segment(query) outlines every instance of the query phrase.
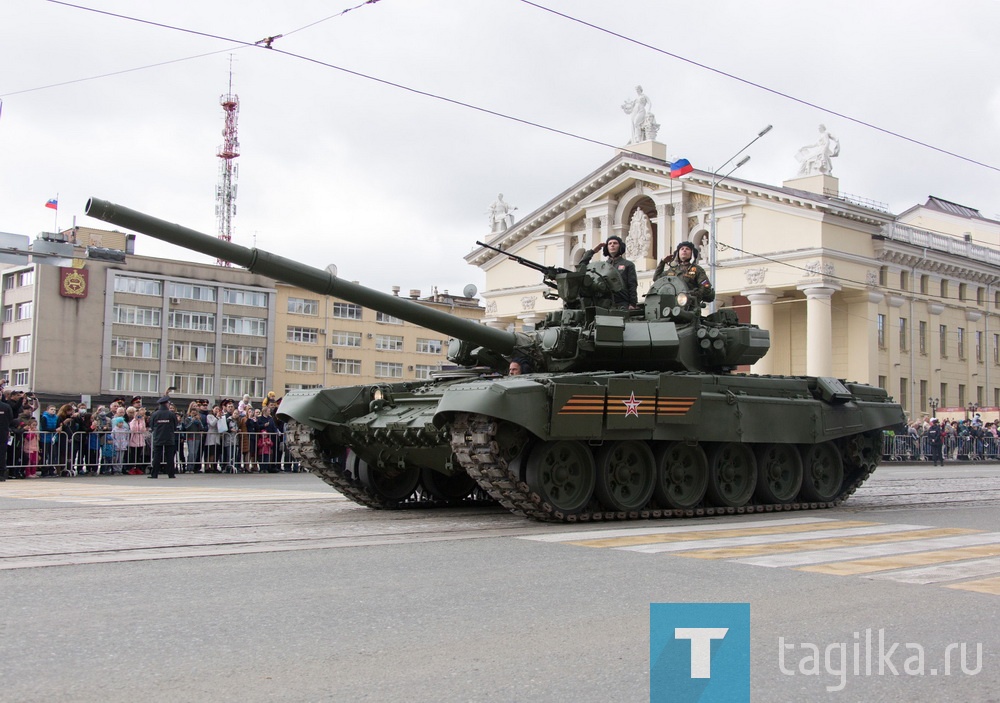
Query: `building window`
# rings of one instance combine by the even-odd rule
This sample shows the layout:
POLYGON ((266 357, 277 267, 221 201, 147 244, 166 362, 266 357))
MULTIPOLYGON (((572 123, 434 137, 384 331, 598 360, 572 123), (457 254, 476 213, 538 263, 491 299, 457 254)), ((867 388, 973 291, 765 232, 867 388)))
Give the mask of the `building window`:
POLYGON ((24 302, 26 303, 21 303, 16 306, 16 320, 24 320, 32 318, 33 302, 24 302))
POLYGON ((925 411, 928 407, 928 384, 927 380, 919 380, 919 391, 920 395, 919 402, 919 407, 925 411))
POLYGON ((419 353, 434 354, 440 355, 442 353, 443 341, 439 340, 418 338, 416 344, 416 350, 419 353))
POLYGON ((877 381, 878 387, 884 389, 882 390, 887 390, 887 377, 883 375, 879 375, 877 381))
POLYGON ((168 297, 173 298, 186 299, 207 302, 216 302, 217 298, 217 292, 216 288, 208 286, 193 284, 171 282, 168 286, 168 297))
POLYGON ((416 378, 421 380, 430 379, 434 373, 440 370, 440 365, 421 365, 417 364, 415 368, 415 374, 416 378))
POLYGON ((264 379, 255 377, 231 377, 223 376, 221 379, 221 393, 226 396, 231 397, 240 397, 245 394, 249 395, 253 398, 263 398, 264 394, 264 379))
POLYGON ((317 368, 317 357, 313 356, 293 355, 286 356, 286 371, 295 372, 316 372, 317 368))
POLYGON ((223 345, 221 350, 222 360, 223 364, 243 366, 251 366, 260 367, 265 365, 266 350, 260 347, 256 347, 229 345, 223 345))
POLYGON ((150 371, 139 371, 127 369, 111 369, 111 390, 117 391, 160 393, 159 373, 150 371))
POLYGON ((361 375, 361 360, 345 359, 334 359, 332 363, 334 374, 349 375, 361 375))
POLYGON ((332 332, 331 339, 331 345, 334 346, 361 347, 361 334, 362 333, 336 330, 332 332))
POLYGON ((3 307, 3 322, 13 322, 13 305, 8 305, 3 307))
POLYGON ((940 383, 940 404, 943 408, 949 405, 947 400, 948 390, 948 383, 940 383))
POLYGON ((298 314, 315 316, 318 315, 319 300, 313 299, 289 298, 287 302, 287 312, 293 314, 298 314))
POLYGON ((909 291, 910 285, 909 272, 904 270, 900 272, 900 289, 905 292, 909 291))
POLYGON ((402 363, 392 362, 383 362, 377 361, 375 364, 375 376, 379 378, 402 378, 403 371, 403 367, 402 363))
POLYGON ((976 298, 978 306, 983 307, 985 303, 985 289, 982 287, 977 287, 976 292, 976 298))
POLYGON ((940 348, 939 350, 941 358, 947 358, 947 325, 939 325, 939 344, 940 348))
POLYGON ((926 355, 927 351, 926 347, 927 321, 919 321, 918 326, 918 347, 920 355, 926 355))
POLYGON ((965 329, 958 326, 957 331, 957 344, 958 358, 964 360, 965 358, 965 329))
POLYGON ((384 351, 403 351, 403 337, 399 336, 385 335, 376 335, 376 349, 384 351))
POLYGON ((285 386, 285 391, 286 395, 289 391, 298 390, 304 390, 317 389, 323 386, 320 384, 312 384, 290 383, 286 383, 285 386))
POLYGON ((908 340, 907 319, 901 317, 899 320, 899 345, 900 351, 906 352, 908 348, 908 340))
POLYGON ((215 359, 215 349, 214 345, 192 342, 171 342, 168 349, 168 359, 174 361, 181 361, 203 363, 214 363, 215 359))
POLYGON ((929 275, 921 275, 920 279, 919 288, 920 293, 926 295, 929 293, 929 275))
POLYGON ((908 379, 904 378, 900 378, 899 395, 899 403, 903 406, 904 410, 908 404, 908 379))
POLYGON ((157 359, 160 357, 160 341, 153 339, 144 339, 114 336, 111 342, 111 356, 123 357, 157 359))
POLYGON ((211 332, 215 330, 215 315, 208 313, 199 313, 184 311, 170 311, 168 317, 168 327, 172 329, 179 329, 211 332))
POLYGON ((162 297, 162 281, 155 279, 150 279, 131 276, 124 276, 116 275, 114 278, 114 288, 115 292, 128 293, 153 296, 162 297))
POLYGON ((1000 365, 1000 334, 994 332, 993 337, 993 363, 996 365, 1000 365))
POLYGON ((947 299, 949 294, 949 282, 946 280, 942 280, 940 284, 940 297, 943 299, 947 299))
POLYGON ((318 329, 314 328, 296 327, 287 327, 287 341, 314 344, 318 342, 318 329))
POLYGON ((966 404, 966 388, 965 384, 959 384, 958 389, 958 405, 964 408, 966 404))
POLYGON ((983 363, 984 358, 983 339, 983 332, 978 330, 976 332, 976 339, 975 343, 976 353, 976 359, 977 363, 983 363))
POLYGON ((9 338, 3 338, 3 354, 7 355, 11 354, 12 346, 12 339, 8 337, 9 338))
POLYGON ((14 354, 23 353, 29 353, 31 349, 31 335, 14 336, 14 354))
POLYGON ((982 407, 984 404, 984 392, 985 390, 983 386, 977 386, 976 393, 976 404, 982 407))
POLYGON ((959 283, 958 293, 959 301, 965 302, 967 298, 967 283, 959 283))
POLYGON ((884 350, 886 347, 886 335, 885 337, 886 329, 886 316, 881 313, 877 315, 877 336, 878 348, 884 350))
POLYGON ((228 304, 240 305, 266 308, 268 305, 268 294, 263 292, 234 289, 224 289, 224 302, 228 304))
POLYGON ((224 315, 222 321, 222 333, 267 337, 267 321, 265 318, 247 317, 239 317, 224 315))
POLYGON ((403 320, 397 317, 381 312, 376 312, 376 322, 388 324, 395 324, 399 325, 403 324, 403 320))
POLYGON ((17 274, 18 278, 17 283, 18 287, 32 285, 34 277, 34 270, 26 270, 28 271, 23 271, 17 274))
POLYGON ((12 371, 13 385, 18 386, 27 386, 29 383, 29 374, 28 369, 16 369, 12 371))
POLYGON ((888 285, 888 267, 882 266, 879 270, 878 280, 880 286, 884 287, 888 285))
POLYGON ((187 395, 204 395, 206 396, 214 394, 214 376, 210 374, 172 374, 167 376, 169 385, 174 387, 178 394, 187 395))
POLYGON ((161 309, 157 308, 126 305, 120 305, 116 304, 113 308, 112 322, 120 324, 126 324, 142 326, 161 327, 161 309))
POLYGON ((335 302, 333 306, 333 318, 360 320, 362 319, 362 309, 360 305, 349 303, 339 302, 335 302))
POLYGON ((15 275, 9 275, 4 278, 4 289, 9 290, 14 288, 16 284, 16 279, 15 275))

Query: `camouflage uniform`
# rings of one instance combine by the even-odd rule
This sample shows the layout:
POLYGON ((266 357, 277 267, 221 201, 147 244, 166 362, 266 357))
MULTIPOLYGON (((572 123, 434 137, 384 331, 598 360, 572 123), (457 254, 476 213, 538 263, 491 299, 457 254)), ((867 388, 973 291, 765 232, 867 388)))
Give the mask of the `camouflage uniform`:
POLYGON ((692 261, 685 263, 675 256, 668 266, 665 260, 660 262, 654 274, 654 281, 664 276, 673 276, 682 278, 688 286, 689 292, 694 292, 702 302, 712 302, 715 298, 715 292, 707 275, 703 268, 692 261))

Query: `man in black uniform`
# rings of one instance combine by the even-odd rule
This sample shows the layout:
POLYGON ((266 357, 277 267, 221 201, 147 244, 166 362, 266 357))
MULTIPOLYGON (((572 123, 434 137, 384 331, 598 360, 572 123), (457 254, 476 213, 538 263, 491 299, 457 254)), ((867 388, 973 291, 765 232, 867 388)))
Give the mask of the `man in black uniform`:
MULTIPOLYGON (((12 425, 14 421, 14 416, 11 407, 4 401, 0 399, 0 481, 6 481, 8 476, 7 461, 7 443, 12 425)), ((0 384, 1 389, 3 384, 0 384)))
POLYGON ((171 401, 169 396, 164 396, 158 400, 159 407, 150 418, 150 424, 152 439, 152 466, 149 478, 158 478, 161 464, 165 463, 168 478, 175 478, 175 468, 174 463, 176 447, 176 438, 177 418, 176 413, 168 408, 171 401))
POLYGON ((932 462, 935 467, 939 464, 944 467, 943 448, 944 433, 938 418, 931 418, 931 423, 927 433, 930 442, 932 462))
POLYGON ((606 240, 585 253, 579 263, 581 269, 586 266, 597 252, 602 250, 609 263, 619 271, 623 284, 623 289, 613 294, 613 302, 617 308, 626 309, 635 309, 637 305, 637 277, 634 263, 624 258, 625 248, 625 242, 616 235, 611 235, 606 240))

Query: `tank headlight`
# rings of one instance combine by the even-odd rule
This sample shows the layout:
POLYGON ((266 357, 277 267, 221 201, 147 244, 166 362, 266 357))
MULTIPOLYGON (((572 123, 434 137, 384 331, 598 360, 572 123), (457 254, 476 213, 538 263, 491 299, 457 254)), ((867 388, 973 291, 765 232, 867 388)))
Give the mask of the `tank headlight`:
POLYGON ((684 292, 679 292, 676 296, 676 301, 678 305, 682 307, 686 307, 689 301, 688 294, 684 292))

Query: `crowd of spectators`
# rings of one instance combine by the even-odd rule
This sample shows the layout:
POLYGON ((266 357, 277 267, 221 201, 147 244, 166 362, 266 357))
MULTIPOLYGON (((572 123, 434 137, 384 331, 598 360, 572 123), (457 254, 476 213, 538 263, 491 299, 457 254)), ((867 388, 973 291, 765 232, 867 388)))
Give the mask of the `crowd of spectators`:
MULTIPOLYGON (((85 403, 49 404, 43 411, 35 395, 18 390, 3 390, 3 399, 12 409, 13 417, 7 449, 8 475, 12 478, 31 479, 57 476, 145 474, 150 470, 151 434, 148 425, 150 413, 141 396, 123 397, 92 409, 85 403)), ((196 399, 186 404, 170 402, 167 406, 178 418, 177 471, 182 472, 267 472, 298 471, 299 467, 287 453, 284 438, 284 425, 275 415, 280 399, 272 391, 256 405, 247 394, 239 401, 225 398, 212 407, 208 399, 196 399)))
POLYGON ((933 421, 941 425, 943 458, 951 460, 1000 460, 1000 422, 984 422, 979 413, 974 413, 972 417, 962 420, 951 420, 925 417, 907 425, 905 434, 889 431, 885 432, 884 457, 889 460, 908 460, 913 461, 932 460, 933 452, 932 442, 929 433, 933 421))

